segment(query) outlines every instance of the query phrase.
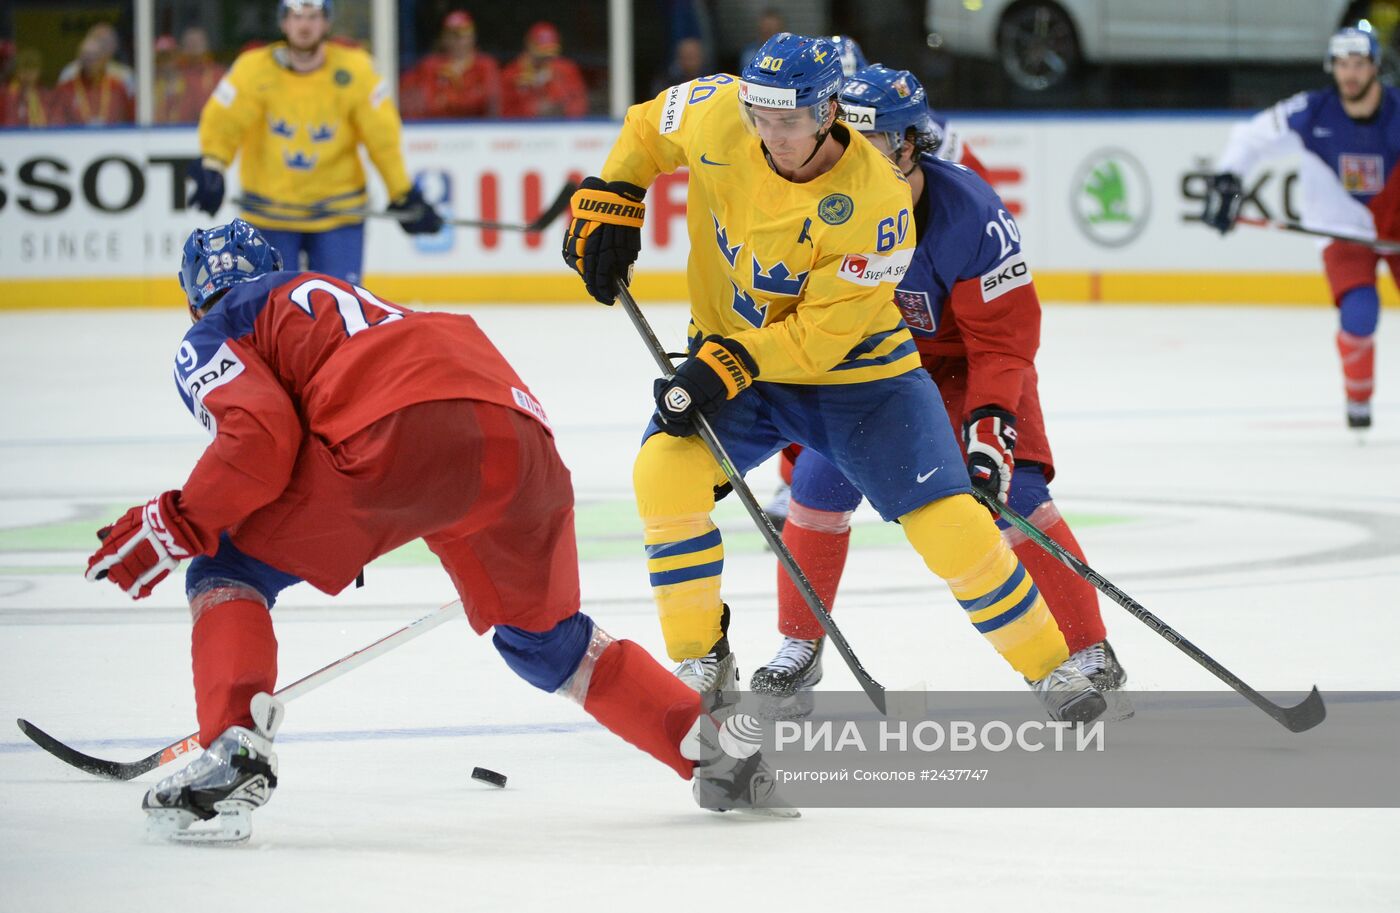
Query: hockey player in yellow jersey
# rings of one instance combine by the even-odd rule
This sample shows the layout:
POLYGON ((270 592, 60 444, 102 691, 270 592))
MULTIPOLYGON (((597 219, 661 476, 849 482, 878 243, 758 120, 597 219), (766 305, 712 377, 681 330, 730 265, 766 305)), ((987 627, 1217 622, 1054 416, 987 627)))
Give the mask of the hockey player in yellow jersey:
POLYGON ((401 122, 384 80, 375 73, 368 53, 328 41, 332 0, 280 0, 280 24, 286 40, 241 54, 203 107, 199 123, 200 160, 191 171, 196 183, 193 205, 213 216, 224 197, 224 172, 238 157, 243 195, 250 202, 242 217, 262 230, 290 268, 299 268, 301 253, 307 253, 307 268, 359 283, 363 253, 363 219, 334 213, 339 209, 362 209, 367 205, 366 178, 358 152, 362 144, 387 187, 393 211, 407 233, 435 233, 443 222, 410 180, 401 153, 401 122))
POLYGON ((1002 539, 988 512, 971 497, 968 474, 939 398, 892 297, 915 248, 909 189, 902 175, 872 144, 835 120, 842 73, 839 51, 831 41, 781 33, 768 40, 738 78, 722 74, 696 79, 631 108, 600 176, 587 178, 576 195, 562 254, 595 299, 609 305, 639 252, 645 190, 660 174, 688 166, 690 354, 670 380, 655 382, 656 409, 633 470, 651 581, 669 655, 680 663, 676 674, 703 693, 728 689, 738 678, 727 638, 729 613, 720 596, 723 543, 710 515, 724 473, 694 431, 694 415, 705 414, 741 473, 793 442, 813 448, 845 471, 887 521, 896 520, 931 570, 946 581, 976 628, 1033 688, 1056 719, 1089 720, 1103 712, 1104 699, 1069 660, 1065 640, 1031 579, 1002 539))

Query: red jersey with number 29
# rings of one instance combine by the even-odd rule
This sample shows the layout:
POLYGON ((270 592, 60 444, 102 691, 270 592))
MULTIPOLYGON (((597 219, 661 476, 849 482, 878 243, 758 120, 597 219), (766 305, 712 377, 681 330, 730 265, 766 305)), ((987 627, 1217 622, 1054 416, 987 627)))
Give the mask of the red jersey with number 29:
POLYGON ((543 410, 523 382, 470 316, 416 311, 382 300, 363 288, 314 272, 277 272, 232 287, 186 335, 176 355, 174 378, 183 401, 214 439, 181 489, 181 510, 206 543, 282 493, 305 435, 314 435, 331 447, 385 416, 415 403, 456 399, 484 401, 522 411, 549 427, 543 410))

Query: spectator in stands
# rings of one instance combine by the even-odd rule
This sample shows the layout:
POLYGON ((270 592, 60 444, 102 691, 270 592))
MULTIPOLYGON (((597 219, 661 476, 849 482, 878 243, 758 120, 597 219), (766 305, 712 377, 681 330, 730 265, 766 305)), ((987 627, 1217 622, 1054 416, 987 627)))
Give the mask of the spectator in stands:
POLYGON ((156 123, 197 123, 203 106, 226 70, 214 61, 209 51, 207 32, 198 25, 186 28, 178 44, 172 36, 161 36, 155 43, 156 71, 154 89, 154 118, 156 123))
POLYGON ((473 19, 466 11, 454 10, 444 19, 438 52, 427 56, 400 81, 401 110, 405 119, 427 119, 492 117, 499 116, 501 101, 501 70, 494 59, 478 50, 473 19))
POLYGON ((506 67, 503 75, 502 112, 504 116, 520 118, 539 117, 580 117, 587 113, 588 104, 585 87, 578 67, 573 61, 561 56, 561 44, 558 30, 550 22, 537 22, 527 31, 524 52, 506 67))
POLYGON ((48 114, 49 94, 41 85, 42 57, 37 49, 27 48, 19 51, 16 57, 15 76, 5 87, 0 97, 0 126, 13 127, 43 127, 52 123, 48 114))
POLYGON ((653 82, 651 95, 655 96, 668 87, 681 84, 710 73, 709 66, 703 42, 698 37, 688 37, 680 40, 675 47, 672 61, 666 71, 653 82))
POLYGON ((115 46, 94 26, 80 44, 77 59, 64 69, 73 73, 68 79, 61 79, 52 96, 50 113, 53 123, 71 125, 110 125, 134 122, 134 100, 125 80, 113 66, 112 55, 115 46))
POLYGON ((764 10, 757 21, 757 36, 755 40, 741 50, 737 66, 732 72, 738 73, 750 62, 764 42, 774 35, 786 31, 785 22, 780 13, 775 9, 770 7, 764 10))
MULTIPOLYGON (((128 95, 134 99, 136 89, 135 76, 133 69, 119 61, 120 40, 116 29, 110 22, 100 21, 90 27, 84 38, 84 43, 92 40, 105 61, 105 69, 108 75, 121 81, 128 95)), ((74 78, 81 67, 81 58, 67 64, 59 74, 58 83, 60 85, 74 78)))

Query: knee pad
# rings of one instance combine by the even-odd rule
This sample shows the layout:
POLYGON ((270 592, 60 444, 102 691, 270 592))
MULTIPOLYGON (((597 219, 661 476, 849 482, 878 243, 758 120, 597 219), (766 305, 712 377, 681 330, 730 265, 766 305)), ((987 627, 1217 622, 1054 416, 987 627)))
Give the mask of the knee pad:
POLYGON ((929 503, 901 517, 900 522, 908 539, 934 573, 950 583, 974 577, 1004 551, 1001 535, 987 510, 969 494, 958 494, 929 503))
MULTIPOLYGON (((197 556, 190 562, 186 574, 186 594, 193 607, 197 600, 204 604, 205 611, 218 601, 227 601, 211 595, 221 590, 238 589, 256 594, 256 599, 270 609, 274 606, 277 595, 284 589, 299 582, 301 579, 242 553, 225 534, 220 537, 219 548, 214 556, 197 556)), ((245 595, 229 598, 249 598, 245 595)))
POLYGON ((645 519, 658 516, 670 517, 694 514, 708 514, 714 507, 716 486, 722 485, 726 480, 717 463, 697 436, 679 438, 658 432, 644 442, 634 464, 633 480, 639 513, 645 519))
POLYGON ((493 644, 511 669, 520 677, 535 687, 548 692, 555 692, 578 671, 593 638, 594 625, 589 616, 579 612, 564 620, 548 631, 533 632, 506 625, 496 625, 493 637, 493 644))
POLYGON ((1370 336, 1376 331, 1379 320, 1380 303, 1376 286, 1361 286, 1351 289, 1343 294, 1339 302, 1341 329, 1354 336, 1370 336))

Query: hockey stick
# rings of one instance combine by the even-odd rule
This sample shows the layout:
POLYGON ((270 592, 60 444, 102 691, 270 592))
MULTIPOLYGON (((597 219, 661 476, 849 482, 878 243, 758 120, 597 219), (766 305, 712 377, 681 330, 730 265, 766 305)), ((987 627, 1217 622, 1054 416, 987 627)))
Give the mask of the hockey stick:
POLYGON ((1292 732, 1303 732, 1320 724, 1326 717, 1326 708, 1316 685, 1302 702, 1292 707, 1284 707, 1270 701, 1109 581, 1052 539, 1015 510, 982 492, 974 490, 975 496, 985 505, 1000 515, 1043 549, 1066 565, 1070 570, 1099 590, 1182 652, 1292 732))
MULTIPOLYGON (((1381 239, 1311 228, 1295 221, 1273 220, 1255 217, 1239 216, 1236 221, 1241 224, 1264 228, 1269 228, 1366 246, 1383 255, 1400 254, 1400 241, 1381 239)), ((1207 225, 1202 217, 1187 217, 1186 221, 1197 222, 1207 225)))
MULTIPOLYGON (((698 435, 716 460, 730 484, 782 566, 865 693, 881 714, 886 713, 886 690, 864 668, 801 568, 783 542, 780 535, 729 457, 705 416, 697 413, 694 418, 698 435)), ((617 287, 622 305, 653 357, 663 376, 668 378, 674 375, 674 366, 626 285, 619 280, 617 287)))
MULTIPOLYGON (((418 637, 461 613, 461 601, 454 601, 378 640, 322 667, 275 692, 275 696, 284 701, 293 700, 418 637)), ((17 722, 20 730, 39 746, 63 762, 95 776, 116 780, 130 780, 201 747, 194 732, 135 762, 118 762, 92 757, 68 746, 21 717, 17 722)))
MULTIPOLYGON (((262 200, 241 196, 231 199, 232 203, 266 218, 285 221, 298 221, 339 216, 350 216, 360 218, 383 218, 403 222, 419 218, 421 210, 397 212, 361 209, 346 209, 262 200)), ((529 223, 509 223, 464 219, 444 219, 444 224, 460 227, 490 230, 536 233, 543 231, 568 209, 571 198, 578 186, 567 181, 562 190, 549 206, 529 223)))

